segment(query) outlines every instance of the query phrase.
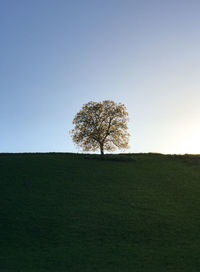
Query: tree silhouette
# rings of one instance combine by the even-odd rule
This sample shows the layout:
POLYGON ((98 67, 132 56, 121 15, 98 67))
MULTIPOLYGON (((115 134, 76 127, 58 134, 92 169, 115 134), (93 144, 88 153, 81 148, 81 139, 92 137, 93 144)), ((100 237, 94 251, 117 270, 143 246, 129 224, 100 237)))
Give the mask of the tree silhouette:
POLYGON ((91 101, 83 105, 82 109, 76 114, 73 120, 74 127, 71 131, 71 135, 74 142, 85 151, 95 151, 99 148, 102 156, 105 150, 109 151, 113 151, 117 149, 124 149, 128 148, 129 136, 127 124, 128 120, 128 114, 126 108, 123 104, 108 100, 101 102, 95 102, 91 101))

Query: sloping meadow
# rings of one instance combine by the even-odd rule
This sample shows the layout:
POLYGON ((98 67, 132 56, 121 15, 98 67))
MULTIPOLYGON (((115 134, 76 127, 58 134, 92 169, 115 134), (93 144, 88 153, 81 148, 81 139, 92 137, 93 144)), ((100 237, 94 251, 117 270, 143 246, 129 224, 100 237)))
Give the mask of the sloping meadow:
POLYGON ((175 155, 145 154, 105 155, 103 159, 99 156, 89 155, 57 153, 41 154, 30 154, 0 154, 0 271, 89 271, 121 271, 174 271, 199 271, 200 267, 199 253, 200 249, 200 157, 191 155, 179 156, 175 155))

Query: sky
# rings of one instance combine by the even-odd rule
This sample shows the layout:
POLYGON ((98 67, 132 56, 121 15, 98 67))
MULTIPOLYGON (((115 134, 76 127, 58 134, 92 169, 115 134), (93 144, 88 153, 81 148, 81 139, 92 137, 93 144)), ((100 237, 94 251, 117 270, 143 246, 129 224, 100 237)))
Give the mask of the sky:
POLYGON ((0 152, 81 152, 74 145, 68 132, 73 128, 72 121, 76 113, 81 109, 82 105, 90 101, 96 101, 111 100, 125 104, 129 114, 130 149, 125 152, 153 152, 179 154, 191 153, 200 154, 200 6, 200 0, 27 0, 0 0, 0 152))

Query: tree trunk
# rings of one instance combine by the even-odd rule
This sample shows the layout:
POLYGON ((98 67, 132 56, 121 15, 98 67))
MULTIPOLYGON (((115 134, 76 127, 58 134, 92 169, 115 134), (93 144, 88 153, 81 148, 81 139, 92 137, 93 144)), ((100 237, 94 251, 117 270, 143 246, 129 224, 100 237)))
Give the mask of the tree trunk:
POLYGON ((101 156, 105 155, 104 154, 104 151, 103 144, 100 144, 100 148, 101 156))

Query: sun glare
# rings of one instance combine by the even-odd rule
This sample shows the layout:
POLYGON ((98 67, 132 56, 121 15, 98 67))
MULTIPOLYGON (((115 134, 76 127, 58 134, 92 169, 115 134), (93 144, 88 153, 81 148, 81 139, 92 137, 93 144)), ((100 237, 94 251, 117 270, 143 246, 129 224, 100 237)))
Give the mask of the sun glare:
POLYGON ((196 129, 194 129, 186 133, 186 134, 181 141, 179 146, 180 152, 181 153, 196 154, 200 154, 200 128, 196 129))

